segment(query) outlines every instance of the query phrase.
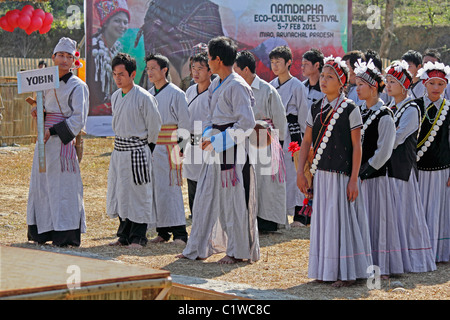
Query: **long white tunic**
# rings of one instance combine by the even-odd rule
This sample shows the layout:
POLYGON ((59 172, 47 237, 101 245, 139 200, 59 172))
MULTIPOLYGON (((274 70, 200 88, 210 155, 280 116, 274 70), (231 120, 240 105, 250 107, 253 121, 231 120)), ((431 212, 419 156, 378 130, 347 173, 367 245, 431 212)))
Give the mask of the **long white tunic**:
MULTIPOLYGON (((294 77, 291 78, 291 79, 280 85, 278 78, 273 79, 270 84, 274 86, 280 95, 286 111, 286 115, 292 114, 298 116, 298 123, 300 126, 301 134, 304 134, 306 126, 306 120, 308 112, 308 106, 307 89, 301 81, 294 77)), ((294 162, 291 154, 288 150, 291 139, 289 130, 286 130, 283 147, 286 171, 286 209, 288 215, 294 215, 295 207, 303 205, 304 196, 297 187, 295 163, 294 162)))
MULTIPOLYGON (((258 190, 258 217, 263 219, 281 224, 286 224, 286 189, 285 174, 283 168, 277 168, 278 164, 272 157, 272 145, 268 145, 266 148, 258 149, 251 146, 249 151, 251 159, 255 162, 255 167, 258 190), (277 171, 272 176, 272 170, 273 166, 279 170, 282 176, 280 181, 277 171)), ((273 129, 278 130, 278 134, 272 137, 278 140, 280 136, 285 137, 287 128, 287 124, 285 110, 282 100, 276 89, 270 84, 256 76, 251 85, 255 98, 255 105, 253 109, 255 120, 263 120, 270 119, 273 124, 273 129)), ((281 157, 283 155, 280 147, 279 153, 281 157)), ((276 133, 276 131, 271 132, 276 133)))
MULTIPOLYGON (((131 157, 131 151, 118 151, 114 150, 111 155, 108 177, 107 200, 107 213, 110 218, 115 218, 119 217, 123 220, 128 219, 136 223, 143 223, 150 224, 154 223, 156 219, 152 208, 153 206, 152 182, 139 185, 135 184, 133 179, 131 157)), ((156 143, 161 124, 161 118, 158 111, 156 99, 144 89, 136 85, 123 97, 121 88, 114 92, 111 99, 112 107, 112 128, 116 136, 124 138, 137 137, 141 139, 147 139, 148 143, 156 143)), ((152 168, 151 157, 151 152, 149 147, 145 145, 144 149, 148 162, 148 169, 150 173, 152 168)))
MULTIPOLYGON (((66 171, 62 172, 61 167, 60 155, 62 143, 59 135, 51 135, 45 146, 46 172, 39 172, 38 148, 36 143, 31 174, 27 211, 27 225, 37 225, 38 234, 50 231, 62 231, 80 229, 82 233, 86 232, 86 227, 83 197, 83 188, 78 161, 74 162, 75 172, 66 171)), ((85 127, 89 108, 89 91, 87 85, 80 79, 73 75, 66 81, 60 79, 60 85, 56 92, 61 109, 58 105, 53 89, 44 91, 44 107, 47 113, 63 113, 68 130, 74 137, 85 127)))
MULTIPOLYGON (((176 183, 173 179, 171 181, 172 173, 170 167, 167 149, 167 145, 156 145, 153 154, 153 170, 152 170, 154 186, 154 200, 156 219, 156 227, 168 227, 185 225, 186 221, 184 205, 181 186, 176 183)), ((178 135, 188 139, 190 127, 190 123, 188 107, 186 97, 184 92, 172 83, 169 83, 156 94, 154 86, 149 90, 155 97, 158 102, 158 107, 162 121, 162 125, 178 125, 178 135)))
MULTIPOLYGON (((190 133, 197 136, 202 134, 203 123, 207 121, 209 109, 209 93, 207 89, 201 93, 198 92, 198 85, 196 84, 189 87, 186 92, 186 97, 188 101, 188 105, 190 117, 190 133)), ((197 181, 199 176, 203 161, 205 156, 204 151, 200 148, 198 144, 192 145, 188 143, 186 148, 185 157, 183 161, 183 177, 184 177, 193 181, 197 181)))
MULTIPOLYGON (((259 259, 259 243, 256 219, 256 195, 254 170, 250 170, 250 198, 248 208, 246 203, 242 171, 244 163, 240 160, 247 158, 244 151, 240 147, 244 142, 238 145, 239 152, 244 153, 243 157, 238 156, 238 160, 235 168, 237 180, 234 186, 231 182, 222 184, 223 179, 218 152, 207 152, 205 161, 201 169, 197 186, 197 191, 193 207, 193 217, 191 233, 186 247, 183 251, 183 255, 189 259, 206 258, 214 253, 225 252, 228 256, 240 259, 249 259, 255 261, 259 259)), ((255 122, 252 108, 254 101, 252 90, 242 78, 234 72, 220 83, 220 77, 215 78, 209 88, 210 106, 209 123, 219 125, 234 123, 232 128, 246 131, 254 128, 255 122)))

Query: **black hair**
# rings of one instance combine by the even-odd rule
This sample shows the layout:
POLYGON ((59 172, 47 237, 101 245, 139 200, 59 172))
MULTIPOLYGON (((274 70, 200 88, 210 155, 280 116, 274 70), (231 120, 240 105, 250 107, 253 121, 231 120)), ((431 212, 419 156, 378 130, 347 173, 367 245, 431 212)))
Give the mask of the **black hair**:
POLYGON ((290 60, 292 60, 293 57, 291 49, 287 46, 283 45, 285 46, 279 46, 273 49, 269 54, 269 59, 275 59, 280 58, 284 59, 286 63, 290 60))
POLYGON ((368 49, 364 54, 367 62, 371 59, 376 67, 378 68, 378 71, 382 72, 383 67, 382 66, 382 61, 380 56, 378 52, 374 50, 370 49, 368 49))
POLYGON ((438 60, 437 61, 437 62, 441 62, 441 55, 437 49, 428 48, 424 53, 422 59, 426 56, 432 57, 438 60))
POLYGON ((191 63, 198 62, 203 65, 205 65, 210 71, 208 60, 208 56, 207 52, 203 52, 199 53, 190 58, 191 59, 191 63))
POLYGON ((254 56, 250 51, 246 50, 245 50, 238 53, 235 63, 242 70, 246 68, 244 67, 248 67, 251 73, 255 73, 256 69, 256 61, 254 56))
POLYGON ((414 64, 417 67, 422 64, 422 56, 420 53, 420 52, 413 50, 409 50, 402 56, 401 60, 405 60, 406 62, 410 62, 414 64))
POLYGON ((128 54, 126 53, 118 53, 113 59, 111 64, 112 68, 112 71, 118 65, 124 65, 130 76, 131 76, 132 72, 136 71, 137 67, 136 64, 136 60, 128 54))
POLYGON ((212 39, 208 42, 208 51, 209 55, 213 60, 219 57, 225 66, 229 67, 233 65, 235 61, 237 52, 237 46, 234 40, 230 38, 224 36, 220 36, 212 39))
POLYGON ((151 60, 155 60, 161 69, 166 68, 167 68, 167 70, 165 75, 166 79, 168 77, 170 66, 169 68, 170 63, 168 58, 166 56, 159 54, 151 54, 147 56, 145 60, 147 62, 151 60))
POLYGON ((346 53, 342 58, 343 61, 350 61, 350 66, 351 64, 352 69, 355 69, 355 64, 360 58, 363 62, 364 61, 366 60, 365 56, 363 52, 358 50, 354 50, 346 53))
POLYGON ((47 67, 47 63, 43 60, 41 60, 40 62, 39 60, 38 66, 42 66, 47 67))
POLYGON ((324 55, 320 49, 312 48, 311 49, 304 53, 302 57, 304 59, 310 61, 313 65, 319 62, 319 72, 321 72, 324 64, 324 55))

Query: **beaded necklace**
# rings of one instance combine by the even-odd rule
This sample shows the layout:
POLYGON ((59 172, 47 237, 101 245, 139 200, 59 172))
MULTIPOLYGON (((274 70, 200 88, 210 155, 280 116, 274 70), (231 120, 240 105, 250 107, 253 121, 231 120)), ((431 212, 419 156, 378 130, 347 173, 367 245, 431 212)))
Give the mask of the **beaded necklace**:
MULTIPOLYGON (((339 104, 340 98, 339 97, 335 107, 328 123, 328 125, 323 123, 322 124, 323 127, 327 126, 327 130, 323 134, 319 145, 315 152, 313 162, 310 171, 313 176, 317 169, 318 164, 330 138, 335 125, 340 116, 346 107, 348 106, 347 100, 345 97, 339 104)), ((321 113, 322 111, 322 105, 321 107, 321 113)), ((324 101, 322 101, 323 106, 324 101)))
MULTIPOLYGON (((445 99, 443 99, 441 106, 436 116, 435 117, 434 121, 430 130, 424 138, 416 147, 420 149, 417 154, 417 163, 431 145, 434 140, 437 133, 445 120, 448 113, 450 107, 448 102, 447 104, 445 99)), ((426 115, 424 115, 421 120, 421 125, 425 121, 426 115)))

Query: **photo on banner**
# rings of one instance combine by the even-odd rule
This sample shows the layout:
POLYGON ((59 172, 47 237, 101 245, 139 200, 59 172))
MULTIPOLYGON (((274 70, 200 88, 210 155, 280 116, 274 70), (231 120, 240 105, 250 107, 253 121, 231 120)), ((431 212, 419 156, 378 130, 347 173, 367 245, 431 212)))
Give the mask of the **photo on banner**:
POLYGON ((239 50, 249 50, 254 54, 257 61, 257 74, 266 81, 272 80, 274 76, 270 69, 269 51, 278 46, 285 45, 291 47, 294 57, 291 73, 302 80, 301 63, 303 53, 313 47, 321 49, 325 55, 341 56, 351 48, 351 0, 336 0, 332 1, 318 0, 299 1, 291 0, 183 0, 85 0, 86 40, 86 78, 91 94, 87 133, 96 136, 114 136, 111 126, 111 95, 117 89, 112 76, 111 61, 118 52, 128 53, 136 59, 137 67, 136 83, 147 89, 151 87, 145 69, 145 57, 151 53, 166 55, 170 61, 170 79, 175 85, 180 85, 183 79, 189 76, 189 60, 193 47, 199 43, 207 43, 211 38, 222 35, 230 37, 237 42, 239 50))

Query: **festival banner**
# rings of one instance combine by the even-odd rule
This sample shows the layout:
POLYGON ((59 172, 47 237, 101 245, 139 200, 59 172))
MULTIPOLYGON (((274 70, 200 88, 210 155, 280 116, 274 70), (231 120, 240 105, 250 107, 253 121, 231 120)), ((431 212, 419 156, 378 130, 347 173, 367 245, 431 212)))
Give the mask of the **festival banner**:
POLYGON ((351 0, 277 0, 91 0, 85 0, 86 53, 86 80, 90 90, 90 108, 87 129, 88 134, 99 136, 114 136, 111 127, 111 95, 117 88, 112 77, 111 61, 118 52, 125 52, 137 59, 137 75, 134 82, 147 89, 151 87, 145 71, 145 57, 151 53, 158 53, 167 56, 171 62, 170 71, 170 81, 179 86, 185 78, 189 76, 189 59, 192 53, 192 47, 200 43, 207 43, 211 38, 222 35, 234 38, 240 50, 249 50, 254 54, 257 61, 257 74, 268 82, 275 77, 270 69, 269 51, 280 45, 288 45, 293 53, 292 74, 302 80, 301 63, 303 53, 312 48, 320 48, 325 55, 341 56, 351 48, 351 0))

